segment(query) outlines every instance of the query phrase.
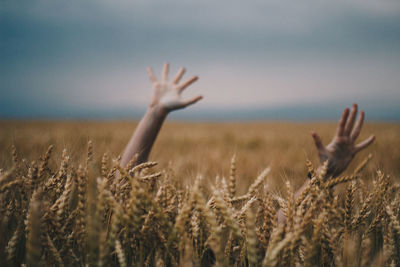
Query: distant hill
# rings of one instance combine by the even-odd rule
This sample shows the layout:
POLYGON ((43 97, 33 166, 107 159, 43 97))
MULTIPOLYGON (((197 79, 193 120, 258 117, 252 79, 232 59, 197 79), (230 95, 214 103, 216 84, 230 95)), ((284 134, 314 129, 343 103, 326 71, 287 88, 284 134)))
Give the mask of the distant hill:
MULTIPOLYGON (((169 115, 169 119, 176 120, 217 121, 238 121, 265 120, 290 120, 294 121, 317 120, 337 120, 345 107, 347 104, 330 104, 326 105, 320 104, 308 104, 308 105, 269 107, 240 108, 236 109, 232 108, 208 108, 195 106, 187 109, 175 112, 169 115)), ((0 119, 101 119, 140 119, 145 111, 145 107, 121 108, 99 108, 77 107, 78 108, 56 106, 52 108, 42 108, 27 104, 28 105, 18 107, 14 106, 4 107, 0 108, 0 119)), ((360 102, 360 108, 366 111, 366 119, 370 121, 400 121, 400 106, 396 107, 386 106, 379 107, 372 105, 364 105, 360 102)), ((350 106, 350 102, 346 106, 350 106)))

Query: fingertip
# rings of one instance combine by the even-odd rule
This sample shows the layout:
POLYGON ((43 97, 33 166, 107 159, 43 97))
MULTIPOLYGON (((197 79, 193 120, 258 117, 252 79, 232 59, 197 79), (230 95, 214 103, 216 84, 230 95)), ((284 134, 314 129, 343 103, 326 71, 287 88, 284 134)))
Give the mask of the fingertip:
POLYGON ((191 99, 186 101, 184 104, 185 107, 190 105, 194 104, 199 101, 204 97, 200 95, 201 96, 197 96, 191 99))
POLYGON ((366 146, 368 146, 372 144, 372 142, 373 144, 375 140, 375 136, 373 135, 371 135, 368 140, 366 146))
POLYGON ((314 131, 311 133, 314 140, 315 141, 319 143, 321 143, 321 139, 319 135, 314 131))
POLYGON ((194 102, 197 102, 201 100, 202 98, 203 100, 203 96, 200 95, 195 97, 191 100, 194 102))
POLYGON ((365 114, 365 113, 362 109, 360 112, 360 117, 364 118, 365 114))
POLYGON ((353 112, 356 114, 358 110, 358 105, 355 103, 353 103, 352 109, 352 113, 353 112))
POLYGON ((196 82, 199 78, 198 76, 193 76, 192 78, 188 80, 188 82, 187 86, 184 87, 186 87, 196 82))

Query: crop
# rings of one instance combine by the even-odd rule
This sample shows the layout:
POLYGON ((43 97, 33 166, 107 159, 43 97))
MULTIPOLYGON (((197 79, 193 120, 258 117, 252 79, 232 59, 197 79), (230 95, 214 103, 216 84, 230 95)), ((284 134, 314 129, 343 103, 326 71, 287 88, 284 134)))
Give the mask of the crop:
MULTIPOLYGON (((289 180, 285 184, 285 194, 280 194, 269 189, 270 168, 261 171, 243 194, 238 194, 237 158, 232 157, 228 179, 218 175, 211 183, 200 174, 187 186, 183 184, 185 177, 175 177, 174 166, 158 169, 155 161, 136 165, 134 160, 125 168, 120 167, 118 158, 112 159, 105 153, 98 162, 90 141, 84 159, 75 164, 65 148, 58 163, 54 158, 53 145, 49 147, 38 160, 26 162, 14 147, 11 152, 12 164, 0 173, 0 265, 58 266, 244 266, 400 266, 400 215, 399 184, 379 170, 370 182, 363 182, 363 169, 368 164, 369 156, 344 177, 327 178, 323 171, 316 175, 311 161, 307 160, 305 165, 311 181, 299 198, 294 198, 294 190, 289 180), (280 208, 286 216, 286 223, 277 224, 277 213, 280 208), (346 190, 334 190, 338 184, 344 185, 346 190)), ((304 178, 298 177, 303 181, 308 179, 305 171, 304 178)))

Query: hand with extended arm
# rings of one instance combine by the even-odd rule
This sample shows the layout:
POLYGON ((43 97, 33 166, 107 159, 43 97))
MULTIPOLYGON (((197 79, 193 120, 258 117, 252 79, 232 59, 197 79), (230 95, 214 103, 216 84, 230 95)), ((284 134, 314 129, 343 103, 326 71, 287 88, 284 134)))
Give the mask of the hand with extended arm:
POLYGON ((331 142, 325 147, 323 145, 321 139, 317 133, 313 132, 312 133, 318 152, 320 160, 322 164, 328 159, 327 177, 335 177, 341 174, 349 164, 357 153, 371 144, 375 138, 373 135, 358 144, 355 144, 356 140, 360 133, 363 125, 364 117, 364 113, 362 110, 356 124, 355 120, 357 113, 357 104, 354 104, 350 113, 348 108, 345 109, 343 113, 335 134, 331 142))
POLYGON ((178 84, 185 71, 184 67, 180 69, 172 81, 168 81, 169 64, 165 63, 163 68, 162 77, 160 81, 156 78, 151 68, 147 68, 148 73, 153 86, 153 91, 150 104, 144 116, 139 123, 124 152, 121 159, 121 166, 124 168, 137 153, 136 165, 137 164, 147 161, 149 155, 153 144, 164 121, 169 112, 179 109, 181 109, 193 104, 202 99, 202 96, 198 96, 187 100, 182 99, 181 95, 184 89, 189 86, 198 79, 197 75, 180 84, 178 84))
MULTIPOLYGON (((375 136, 371 136, 365 140, 358 144, 354 144, 361 131, 364 119, 364 113, 362 110, 355 125, 354 125, 357 112, 357 105, 354 103, 350 115, 347 107, 343 113, 336 131, 335 135, 330 143, 325 147, 322 143, 321 139, 316 132, 312 132, 312 135, 317 148, 321 164, 328 160, 328 166, 326 176, 327 178, 332 177, 336 177, 342 173, 350 163, 357 153, 371 144, 374 140, 375 136)), ((298 198, 307 186, 310 180, 308 180, 295 192, 295 198, 298 198)), ((277 215, 278 219, 278 223, 285 223, 285 216, 282 210, 280 209, 277 215)), ((321 165, 317 171, 319 171, 322 167, 321 165)))

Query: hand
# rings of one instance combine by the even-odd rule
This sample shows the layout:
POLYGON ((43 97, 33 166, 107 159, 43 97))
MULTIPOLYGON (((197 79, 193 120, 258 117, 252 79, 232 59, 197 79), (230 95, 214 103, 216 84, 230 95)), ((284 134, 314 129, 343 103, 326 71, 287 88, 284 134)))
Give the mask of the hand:
POLYGON ((348 108, 345 109, 343 113, 335 134, 331 143, 324 147, 322 143, 321 139, 317 133, 313 132, 312 133, 319 155, 319 157, 322 163, 328 160, 328 165, 327 176, 337 176, 344 171, 356 154, 360 151, 368 146, 374 141, 375 137, 372 135, 367 139, 356 145, 355 142, 362 128, 364 117, 364 113, 362 110, 355 126, 354 124, 357 112, 357 104, 354 104, 350 113, 348 108))
POLYGON ((163 68, 162 77, 161 81, 158 81, 150 67, 147 68, 150 79, 153 84, 153 92, 150 104, 150 108, 151 107, 159 108, 162 112, 168 113, 171 111, 184 108, 195 103, 201 99, 202 99, 202 96, 198 96, 187 100, 183 100, 181 96, 183 90, 189 86, 199 78, 195 76, 180 84, 178 84, 184 73, 186 69, 181 68, 176 75, 173 80, 169 82, 168 79, 169 64, 165 63, 163 68))

